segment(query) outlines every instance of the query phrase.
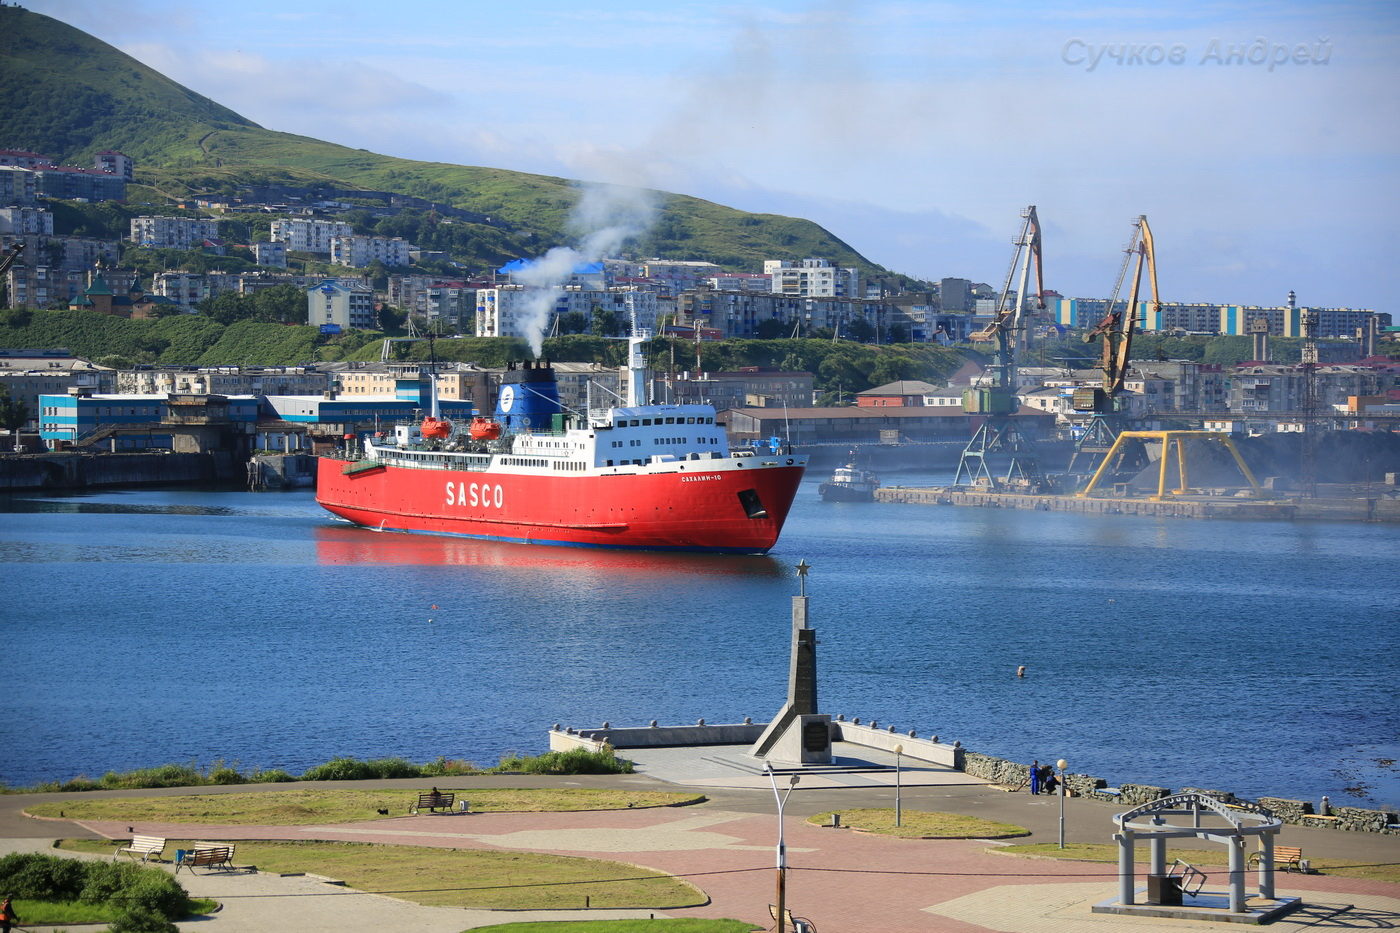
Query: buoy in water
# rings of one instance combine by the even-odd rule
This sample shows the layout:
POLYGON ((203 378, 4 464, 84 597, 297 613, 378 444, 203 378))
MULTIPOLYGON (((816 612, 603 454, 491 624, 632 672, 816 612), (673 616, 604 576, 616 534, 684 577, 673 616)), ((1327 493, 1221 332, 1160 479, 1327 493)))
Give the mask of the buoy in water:
POLYGON ((1025 677, 1026 666, 1021 664, 1017 669, 1016 674, 1017 677, 1025 677))

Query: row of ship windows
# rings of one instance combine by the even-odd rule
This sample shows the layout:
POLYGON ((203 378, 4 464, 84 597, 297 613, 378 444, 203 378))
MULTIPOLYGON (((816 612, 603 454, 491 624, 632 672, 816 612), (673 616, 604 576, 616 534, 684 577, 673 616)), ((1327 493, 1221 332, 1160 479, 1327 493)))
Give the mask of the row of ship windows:
POLYGON ((633 419, 619 419, 616 423, 616 427, 625 427, 648 426, 666 424, 709 424, 714 422, 712 417, 677 417, 633 419))
MULTIPOLYGON (((689 443, 688 438, 679 437, 675 438, 658 438, 653 440, 652 444, 663 445, 684 445, 689 443)), ((706 438, 702 437, 694 439, 697 444, 717 444, 718 440, 714 438, 706 438)), ((626 442, 626 446, 641 446, 643 442, 641 439, 634 439, 626 442)), ((624 446, 624 441, 612 441, 611 446, 615 448, 624 446)))

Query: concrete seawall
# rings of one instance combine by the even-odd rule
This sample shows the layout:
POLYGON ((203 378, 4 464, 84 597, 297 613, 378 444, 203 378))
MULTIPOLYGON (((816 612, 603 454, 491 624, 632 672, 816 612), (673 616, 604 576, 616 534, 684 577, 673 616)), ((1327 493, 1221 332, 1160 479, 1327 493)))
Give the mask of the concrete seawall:
POLYGON ((1202 496, 1176 498, 1158 501, 1142 498, 1081 498, 1070 496, 964 490, 951 487, 909 487, 891 486, 876 490, 877 501, 914 504, 1072 512, 1088 514, 1119 514, 1202 519, 1255 520, 1315 520, 1381 522, 1400 522, 1400 498, 1385 496, 1348 499, 1323 498, 1311 499, 1296 498, 1267 500, 1202 496))
POLYGON ((232 455, 224 453, 108 453, 63 452, 48 454, 28 454, 0 457, 0 491, 57 490, 102 487, 151 485, 208 484, 243 478, 232 455))
MULTIPOLYGON (((1029 764, 966 750, 960 743, 942 743, 937 735, 919 739, 914 729, 902 733, 889 726, 839 716, 831 722, 832 740, 889 752, 901 745, 903 756, 960 771, 1009 791, 1021 791, 1029 787, 1029 764)), ((583 748, 595 751, 610 747, 624 753, 630 748, 752 745, 762 733, 767 723, 707 724, 702 721, 695 725, 630 727, 614 728, 605 722, 601 727, 576 729, 557 724, 548 732, 551 752, 583 748)), ((1318 814, 1310 802, 1264 795, 1252 801, 1273 811, 1283 822, 1310 827, 1400 836, 1400 816, 1393 811, 1336 805, 1328 814, 1318 814)), ((1245 801, 1231 792, 1188 787, 1175 790, 1160 786, 1126 783, 1111 787, 1105 779, 1087 774, 1065 773, 1064 784, 1071 795, 1132 807, 1178 793, 1199 792, 1231 805, 1245 801)))

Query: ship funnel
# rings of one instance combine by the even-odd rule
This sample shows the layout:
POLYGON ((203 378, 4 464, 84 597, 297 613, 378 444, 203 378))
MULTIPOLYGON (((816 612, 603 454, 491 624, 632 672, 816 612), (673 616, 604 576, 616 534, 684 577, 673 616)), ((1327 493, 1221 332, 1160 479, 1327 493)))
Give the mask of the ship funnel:
POLYGON ((511 362, 502 379, 496 407, 496 420, 502 423, 507 431, 550 430, 553 424, 553 416, 562 412, 554 371, 547 360, 511 362))

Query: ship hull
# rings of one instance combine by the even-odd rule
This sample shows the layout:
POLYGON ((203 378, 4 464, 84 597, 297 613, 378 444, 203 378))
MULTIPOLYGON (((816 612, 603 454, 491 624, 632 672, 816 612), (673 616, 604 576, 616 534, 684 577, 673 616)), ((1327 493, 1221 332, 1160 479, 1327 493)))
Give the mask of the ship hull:
POLYGON ((501 472, 414 468, 391 465, 354 465, 349 461, 328 456, 319 462, 316 501, 330 512, 354 524, 380 530, 452 535, 514 542, 606 548, 630 548, 752 554, 765 553, 776 543, 805 468, 799 459, 796 465, 569 476, 501 472))
POLYGON ((875 486, 867 484, 844 484, 832 482, 821 484, 818 491, 824 502, 873 502, 875 497, 875 486))

